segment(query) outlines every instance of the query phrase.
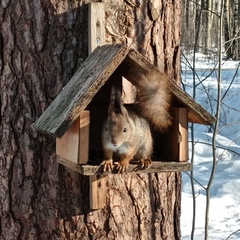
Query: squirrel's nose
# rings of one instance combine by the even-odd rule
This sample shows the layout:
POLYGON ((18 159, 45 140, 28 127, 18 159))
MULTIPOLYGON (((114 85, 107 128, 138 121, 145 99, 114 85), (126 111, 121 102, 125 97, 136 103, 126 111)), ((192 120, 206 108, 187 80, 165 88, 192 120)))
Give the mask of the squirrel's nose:
POLYGON ((112 142, 112 143, 114 146, 118 146, 118 145, 117 141, 113 139, 112 142))

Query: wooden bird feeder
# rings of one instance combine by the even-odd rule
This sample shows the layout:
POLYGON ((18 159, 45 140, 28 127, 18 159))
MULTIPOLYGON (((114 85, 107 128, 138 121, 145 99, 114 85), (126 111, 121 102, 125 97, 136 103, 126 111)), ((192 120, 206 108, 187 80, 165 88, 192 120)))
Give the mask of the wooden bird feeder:
MULTIPOLYGON (((123 45, 116 44, 114 45, 106 45, 96 48, 83 63, 71 79, 37 121, 34 125, 37 130, 43 133, 56 137, 56 153, 58 162, 71 169, 84 175, 100 175, 104 173, 100 164, 103 160, 101 137, 101 131, 104 119, 107 117, 107 112, 110 98, 111 86, 118 80, 122 85, 123 91, 128 99, 133 99, 132 93, 122 81, 123 77, 137 87, 139 74, 151 75, 151 71, 159 71, 138 52, 123 45)), ((188 161, 188 122, 210 125, 214 123, 215 118, 199 105, 192 98, 173 82, 169 80, 170 82, 170 92, 172 96, 172 105, 171 110, 173 117, 173 125, 167 132, 163 134, 153 130, 154 146, 153 163, 151 168, 142 170, 136 170, 136 165, 130 165, 127 173, 136 173, 145 172, 147 173, 158 172, 191 170, 191 165, 188 161)), ((162 77, 167 77, 163 73, 162 77)))

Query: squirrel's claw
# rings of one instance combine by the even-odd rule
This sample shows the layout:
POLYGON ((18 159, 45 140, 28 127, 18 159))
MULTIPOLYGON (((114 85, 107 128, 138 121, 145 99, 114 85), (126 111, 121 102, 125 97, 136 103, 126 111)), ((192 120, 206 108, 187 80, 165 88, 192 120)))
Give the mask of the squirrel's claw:
POLYGON ((151 159, 142 159, 141 161, 140 159, 140 164, 139 164, 141 169, 146 169, 151 167, 152 163, 151 159))
POLYGON ((116 165, 117 174, 118 173, 126 173, 129 165, 129 163, 123 160, 124 161, 116 162, 113 164, 116 165))
POLYGON ((112 172, 113 168, 113 160, 111 159, 109 160, 105 160, 99 165, 103 165, 103 172, 112 172))

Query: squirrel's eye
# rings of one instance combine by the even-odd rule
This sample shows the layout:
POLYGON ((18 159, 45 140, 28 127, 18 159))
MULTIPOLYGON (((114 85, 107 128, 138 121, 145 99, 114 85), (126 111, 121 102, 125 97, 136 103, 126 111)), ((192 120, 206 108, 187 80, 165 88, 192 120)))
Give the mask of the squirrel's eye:
POLYGON ((126 126, 123 130, 123 132, 126 132, 127 130, 126 126))

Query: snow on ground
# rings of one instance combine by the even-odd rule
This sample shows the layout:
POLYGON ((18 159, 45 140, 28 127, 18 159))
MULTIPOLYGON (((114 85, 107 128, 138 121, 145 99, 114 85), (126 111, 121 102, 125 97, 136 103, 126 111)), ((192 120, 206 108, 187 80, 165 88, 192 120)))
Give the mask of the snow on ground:
MULTIPOLYGON (((240 62, 232 61, 224 61, 222 75, 222 96, 224 96, 221 112, 221 119, 219 127, 220 131, 217 137, 217 155, 218 161, 214 181, 212 186, 210 207, 209 224, 209 240, 226 240, 224 239, 234 240, 240 239, 240 71, 235 72, 240 62), (226 95, 225 94, 234 76, 236 75, 233 81, 230 89, 226 95)), ((212 131, 207 126, 195 125, 194 136, 195 143, 194 148, 194 170, 196 202, 196 211, 195 240, 200 240, 204 239, 205 210, 206 194, 204 189, 207 185, 212 167, 212 131)), ((197 86, 196 95, 196 101, 204 107, 213 115, 215 114, 217 94, 217 71, 211 71, 216 61, 197 53, 196 58, 196 65, 197 73, 196 82, 197 86)), ((192 224, 192 193, 189 175, 183 172, 182 207, 181 223, 182 235, 183 240, 190 239, 192 224)), ((182 81, 187 92, 192 96, 193 86, 193 82, 192 71, 182 63, 182 81)), ((192 66, 191 58, 188 57, 192 66)))

